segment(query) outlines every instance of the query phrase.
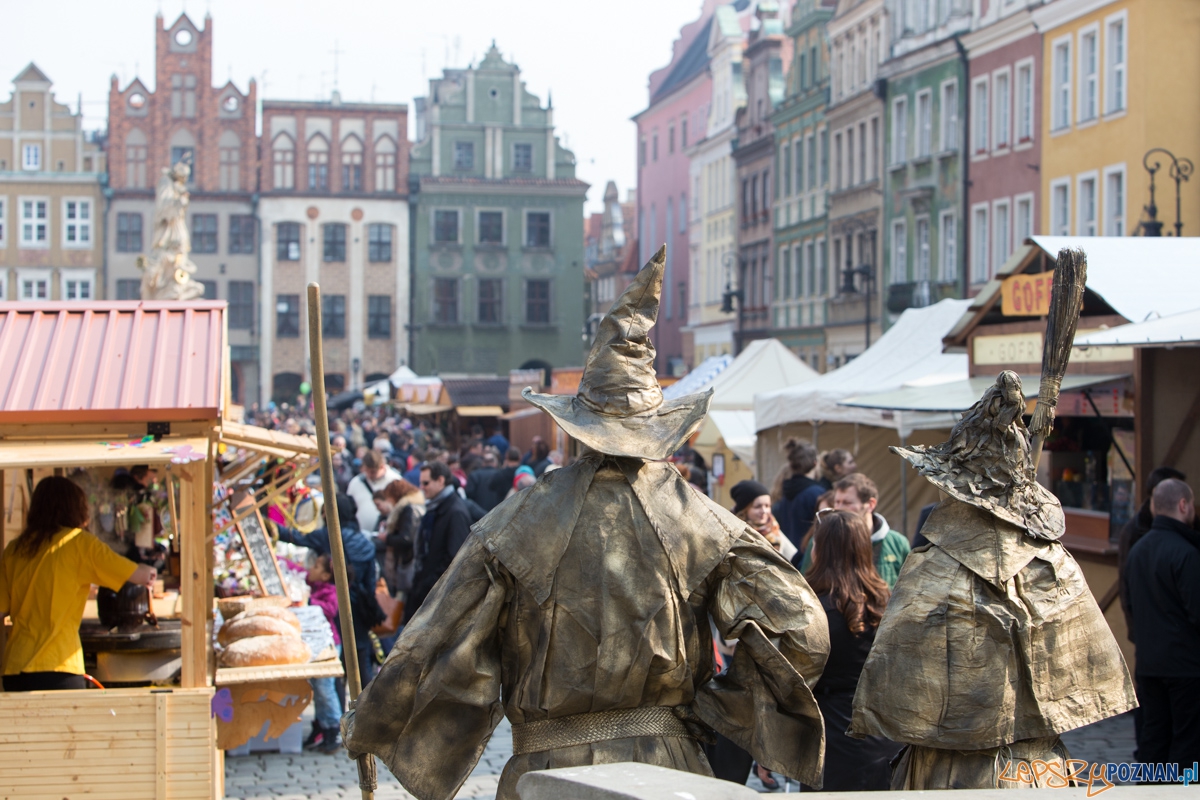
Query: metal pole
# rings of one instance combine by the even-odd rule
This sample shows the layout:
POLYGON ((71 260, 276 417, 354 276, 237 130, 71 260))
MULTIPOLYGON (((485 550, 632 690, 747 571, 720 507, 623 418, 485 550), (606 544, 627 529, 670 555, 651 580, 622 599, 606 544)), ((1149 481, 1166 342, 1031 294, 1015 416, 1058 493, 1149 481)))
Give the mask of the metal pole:
MULTIPOLYGON (((308 325, 312 379, 313 410, 316 427, 325 515, 331 550, 337 594, 344 656, 347 671, 346 680, 352 704, 356 700, 362 689, 352 616, 346 561, 337 509, 335 484, 333 474, 325 390, 323 379, 323 361, 320 287, 317 282, 308 283, 308 325)), ((376 768, 373 755, 364 753, 358 757, 359 786, 364 800, 372 800, 377 783, 376 768)))

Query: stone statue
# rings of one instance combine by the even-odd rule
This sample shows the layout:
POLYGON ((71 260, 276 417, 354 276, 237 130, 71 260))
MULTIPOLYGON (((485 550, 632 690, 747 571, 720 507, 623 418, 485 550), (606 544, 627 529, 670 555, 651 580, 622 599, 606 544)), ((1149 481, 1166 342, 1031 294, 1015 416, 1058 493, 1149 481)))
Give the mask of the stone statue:
POLYGON ((170 168, 164 168, 157 189, 156 197, 154 238, 149 258, 140 255, 136 263, 143 272, 141 294, 142 300, 191 300, 203 296, 203 286, 192 278, 197 266, 189 260, 190 237, 187 225, 187 209, 189 202, 189 193, 186 186, 191 170, 186 162, 180 161, 170 168))

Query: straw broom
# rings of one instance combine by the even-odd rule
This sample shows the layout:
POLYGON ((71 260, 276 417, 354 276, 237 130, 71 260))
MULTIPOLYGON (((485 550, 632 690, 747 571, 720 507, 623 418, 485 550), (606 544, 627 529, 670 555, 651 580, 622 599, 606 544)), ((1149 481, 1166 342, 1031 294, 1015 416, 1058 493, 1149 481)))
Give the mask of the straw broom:
MULTIPOLYGON (((312 392, 323 493, 325 498, 324 509, 331 548, 345 661, 347 671, 346 680, 352 704, 357 698, 362 690, 352 618, 347 568, 339 520, 337 514, 336 491, 333 475, 325 391, 323 380, 322 320, 320 288, 317 282, 308 283, 308 325, 312 382, 312 392)), ((363 800, 372 800, 377 783, 376 766, 372 754, 362 754, 357 759, 360 788, 363 800)))
POLYGON ((1038 398, 1029 428, 1032 435, 1032 467, 1036 472, 1045 439, 1052 430, 1061 383, 1069 362, 1082 305, 1087 271, 1086 255, 1082 249, 1064 249, 1057 256, 1052 288, 1051 302, 1043 348, 1042 369, 1038 398))

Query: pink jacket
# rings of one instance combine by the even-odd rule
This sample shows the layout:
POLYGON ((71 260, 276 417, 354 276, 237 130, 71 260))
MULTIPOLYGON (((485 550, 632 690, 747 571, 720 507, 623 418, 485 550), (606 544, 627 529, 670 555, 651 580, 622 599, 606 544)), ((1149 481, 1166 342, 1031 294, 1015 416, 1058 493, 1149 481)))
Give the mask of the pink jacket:
POLYGON ((338 599, 335 585, 331 582, 319 581, 309 581, 310 591, 310 605, 315 605, 321 608, 332 629, 334 645, 341 645, 338 621, 338 599))

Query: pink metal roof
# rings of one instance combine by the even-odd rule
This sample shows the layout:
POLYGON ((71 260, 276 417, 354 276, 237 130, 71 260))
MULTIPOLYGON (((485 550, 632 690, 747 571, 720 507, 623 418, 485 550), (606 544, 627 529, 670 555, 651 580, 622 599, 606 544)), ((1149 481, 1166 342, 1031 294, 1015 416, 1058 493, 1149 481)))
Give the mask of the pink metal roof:
POLYGON ((163 302, 111 301, 103 302, 0 302, 0 423, 140 421, 172 421, 217 419, 221 412, 226 303, 222 301, 163 302))

